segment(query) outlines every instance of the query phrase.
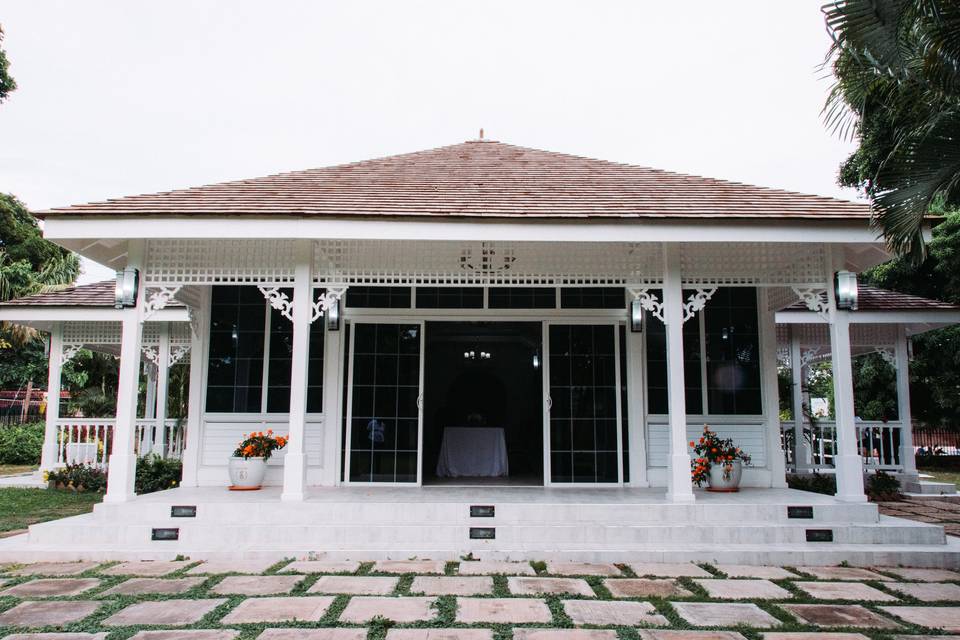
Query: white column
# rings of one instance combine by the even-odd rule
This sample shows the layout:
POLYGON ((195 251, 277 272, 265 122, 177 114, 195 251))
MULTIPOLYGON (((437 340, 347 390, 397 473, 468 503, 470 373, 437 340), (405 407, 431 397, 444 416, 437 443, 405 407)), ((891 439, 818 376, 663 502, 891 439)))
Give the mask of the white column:
POLYGON ((687 436, 683 350, 683 296, 681 278, 679 247, 672 245, 664 245, 663 319, 666 329, 667 379, 670 443, 668 466, 668 483, 667 498, 674 502, 694 502, 687 436))
POLYGON ((833 284, 834 277, 832 268, 828 273, 827 290, 829 305, 830 330, 836 436, 835 472, 837 485, 836 498, 849 502, 866 502, 863 481, 863 466, 861 457, 858 451, 853 392, 853 382, 851 348, 849 325, 849 312, 837 310, 833 284))
POLYGON ((912 420, 910 404, 909 371, 909 360, 908 337, 903 326, 898 324, 895 348, 898 417, 901 424, 900 441, 900 458, 904 474, 917 476, 917 472, 912 433, 912 420))
MULTIPOLYGON (((141 276, 136 306, 121 310, 121 347, 116 420, 114 426, 112 447, 109 461, 107 490, 104 498, 105 502, 126 502, 135 496, 134 486, 136 462, 134 447, 137 413, 137 405, 142 338, 142 312, 144 292, 143 281, 141 276)), ((128 242, 128 254, 127 267, 140 269, 143 263, 144 241, 132 240, 128 242)))
MULTIPOLYGON (((156 414, 156 394, 157 372, 156 365, 143 359, 141 363, 146 379, 146 387, 144 413, 144 420, 155 420, 156 414)), ((140 436, 139 452, 144 455, 151 452, 153 448, 154 437, 152 428, 145 426, 140 436)))
POLYGON ((169 384, 170 341, 169 336, 169 323, 161 322, 159 330, 159 342, 157 366, 157 377, 155 407, 154 414, 156 427, 152 451, 162 457, 166 457, 166 424, 169 384))
POLYGON ((47 401, 46 407, 44 441, 42 449, 40 471, 48 471, 54 468, 58 460, 57 422, 59 417, 63 356, 63 328, 62 323, 58 322, 52 327, 49 344, 48 366, 47 401))
POLYGON ((298 240, 296 247, 296 262, 293 301, 293 325, 290 402, 289 413, 289 440, 284 461, 284 482, 281 501, 300 501, 304 500, 306 464, 304 444, 309 357, 310 327, 313 308, 312 281, 313 243, 308 240, 298 240))
MULTIPOLYGON (((323 467, 322 484, 332 486, 340 483, 337 471, 341 448, 341 399, 342 381, 341 374, 343 359, 343 323, 341 317, 341 331, 325 331, 323 410, 324 421, 323 452, 323 467)), ((316 322, 324 322, 325 318, 320 318, 316 322)))
POLYGON ((190 369, 187 414, 187 422, 184 446, 182 457, 183 466, 181 486, 192 487, 198 486, 198 473, 200 462, 202 437, 205 379, 209 325, 211 290, 209 286, 203 286, 200 291, 198 306, 193 309, 194 327, 191 328, 190 369))
POLYGON ((812 462, 804 435, 803 387, 805 380, 805 368, 802 364, 802 358, 800 341, 796 333, 796 327, 789 325, 790 339, 790 352, 789 356, 791 367, 791 397, 794 427, 794 437, 795 441, 794 454, 794 460, 797 471, 801 470, 802 466, 812 462))
POLYGON ((777 344, 775 310, 769 309, 768 291, 763 288, 759 290, 758 300, 760 316, 761 364, 764 411, 767 417, 767 439, 768 467, 771 472, 771 488, 787 488, 786 479, 785 456, 782 444, 782 437, 779 413, 779 389, 777 367, 777 344))

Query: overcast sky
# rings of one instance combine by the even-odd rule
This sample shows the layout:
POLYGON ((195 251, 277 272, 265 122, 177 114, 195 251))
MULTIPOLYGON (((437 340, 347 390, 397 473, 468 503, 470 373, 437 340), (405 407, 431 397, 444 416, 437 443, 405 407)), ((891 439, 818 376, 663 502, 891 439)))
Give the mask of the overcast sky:
MULTIPOLYGON (((509 143, 825 195, 854 198, 855 194, 836 185, 837 166, 853 147, 826 132, 819 114, 830 83, 818 69, 829 44, 819 7, 822 0, 647 2, 518 2, 291 2, 246 1, 176 2, 2 0, 0 14, 11 71, 20 88, 0 107, 0 190, 15 194, 33 209, 341 163, 473 140, 483 126, 487 137, 509 143)), ((82 281, 102 279, 112 273, 88 263, 82 281)))

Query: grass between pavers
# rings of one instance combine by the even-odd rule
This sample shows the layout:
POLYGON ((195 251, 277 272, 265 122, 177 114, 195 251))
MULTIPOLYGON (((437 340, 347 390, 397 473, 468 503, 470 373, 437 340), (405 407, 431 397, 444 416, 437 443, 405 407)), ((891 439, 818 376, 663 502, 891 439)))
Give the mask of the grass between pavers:
POLYGON ((936 482, 952 483, 960 487, 960 472, 956 471, 948 471, 936 469, 937 470, 925 469, 918 469, 919 473, 932 476, 936 482))
POLYGON ((76 493, 67 491, 54 491, 46 489, 32 488, 5 487, 0 489, 0 532, 23 529, 32 524, 91 512, 94 505, 102 501, 103 494, 91 492, 76 493))
MULTIPOLYGON (((368 629, 368 640, 383 640, 389 628, 484 628, 493 630, 496 640, 510 640, 513 628, 526 627, 569 628, 572 624, 561 605, 563 600, 594 600, 647 601, 670 622, 668 627, 641 625, 637 627, 587 626, 615 630, 620 640, 638 640, 637 628, 653 628, 739 631, 750 640, 758 640, 765 630, 748 626, 694 627, 681 618, 670 602, 753 603, 782 623, 775 631, 836 632, 861 633, 875 640, 890 640, 895 634, 938 635, 937 631, 910 624, 880 610, 885 605, 960 606, 958 602, 922 603, 891 588, 881 581, 850 581, 864 583, 897 597, 899 602, 862 602, 813 599, 792 583, 801 580, 831 582, 802 574, 794 568, 787 567, 799 578, 771 580, 791 593, 793 597, 777 600, 723 600, 710 598, 693 578, 677 578, 677 583, 692 592, 692 596, 663 598, 645 597, 613 599, 603 584, 604 579, 618 579, 599 576, 561 576, 583 578, 593 589, 594 597, 575 595, 546 595, 538 598, 546 603, 552 614, 554 624, 460 624, 455 622, 457 596, 441 596, 435 599, 436 617, 429 621, 402 625, 381 618, 366 624, 341 623, 337 620, 352 596, 338 594, 320 622, 290 622, 228 625, 241 631, 240 640, 252 640, 267 627, 343 627, 368 629), (891 619, 902 625, 902 629, 876 630, 848 627, 821 628, 799 622, 778 605, 787 604, 858 604, 886 619, 891 619)), ((208 591, 228 575, 245 575, 237 573, 214 574, 206 577, 202 583, 182 594, 149 594, 134 596, 103 596, 103 592, 133 576, 106 576, 100 572, 118 563, 104 563, 73 577, 98 577, 102 583, 96 588, 77 596, 42 599, 63 601, 78 600, 97 600, 103 603, 99 610, 84 620, 60 628, 51 627, 29 631, 109 631, 111 640, 124 640, 142 629, 160 629, 165 627, 153 625, 120 628, 102 627, 103 620, 131 604, 148 601, 184 599, 225 598, 225 602, 196 623, 176 628, 185 629, 206 629, 227 628, 219 622, 225 614, 245 600, 247 596, 222 596, 208 591)), ((494 593, 481 597, 531 598, 536 596, 516 596, 508 592, 506 576, 494 576, 494 593)), ((335 574, 306 574, 290 595, 301 596, 320 576, 335 574)), ((415 573, 401 575, 400 585, 395 592, 396 597, 406 597, 415 573)), ((54 578, 59 576, 4 576, 13 585, 44 577, 54 578)), ((4 611, 20 602, 17 597, 0 597, 0 611, 4 611)), ((198 563, 194 563, 160 578, 165 579, 181 577, 198 563)), ((265 574, 275 573, 290 561, 286 560, 269 567, 265 574)), ((721 571, 709 564, 700 564, 709 573, 721 577, 721 571)), ((397 575, 369 571, 371 566, 363 565, 365 575, 397 575)), ((921 582, 900 579, 884 570, 872 570, 904 582, 921 582)), ((27 629, 0 629, 1 635, 27 629)))

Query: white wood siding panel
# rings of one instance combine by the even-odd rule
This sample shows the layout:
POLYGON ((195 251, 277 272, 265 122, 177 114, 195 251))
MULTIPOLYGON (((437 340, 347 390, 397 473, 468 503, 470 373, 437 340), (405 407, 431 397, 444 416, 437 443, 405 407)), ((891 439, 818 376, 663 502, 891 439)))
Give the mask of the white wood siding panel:
MULTIPOLYGON (((751 423, 712 424, 709 427, 722 438, 732 438, 735 444, 752 457, 751 467, 764 467, 767 463, 766 458, 764 424, 757 422, 751 423)), ((648 467, 666 467, 669 451, 668 424, 652 423, 648 425, 648 467)), ((698 440, 702 433, 704 423, 687 423, 687 442, 698 440)))
MULTIPOLYGON (((244 435, 254 431, 264 431, 271 429, 278 435, 286 435, 290 429, 287 421, 242 422, 226 420, 222 421, 206 420, 203 427, 201 466, 226 466, 229 458, 244 435)), ((305 426, 305 451, 308 466, 322 466, 323 426, 323 417, 309 419, 305 426)), ((275 453, 267 463, 271 466, 282 466, 286 448, 275 453)))

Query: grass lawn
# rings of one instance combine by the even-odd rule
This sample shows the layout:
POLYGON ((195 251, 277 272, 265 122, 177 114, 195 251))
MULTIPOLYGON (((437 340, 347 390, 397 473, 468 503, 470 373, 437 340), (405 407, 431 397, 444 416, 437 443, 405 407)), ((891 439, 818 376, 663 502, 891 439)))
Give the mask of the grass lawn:
POLYGON ((0 464, 0 477, 5 476, 22 474, 34 471, 38 467, 35 465, 18 465, 0 464))
POLYGON ((955 471, 931 470, 919 469, 919 473, 930 475, 934 477, 935 481, 940 482, 954 483, 956 485, 960 486, 960 472, 955 471))
POLYGON ((0 532, 23 529, 31 524, 90 512, 95 504, 102 500, 103 493, 76 493, 65 491, 25 488, 0 488, 0 532))

